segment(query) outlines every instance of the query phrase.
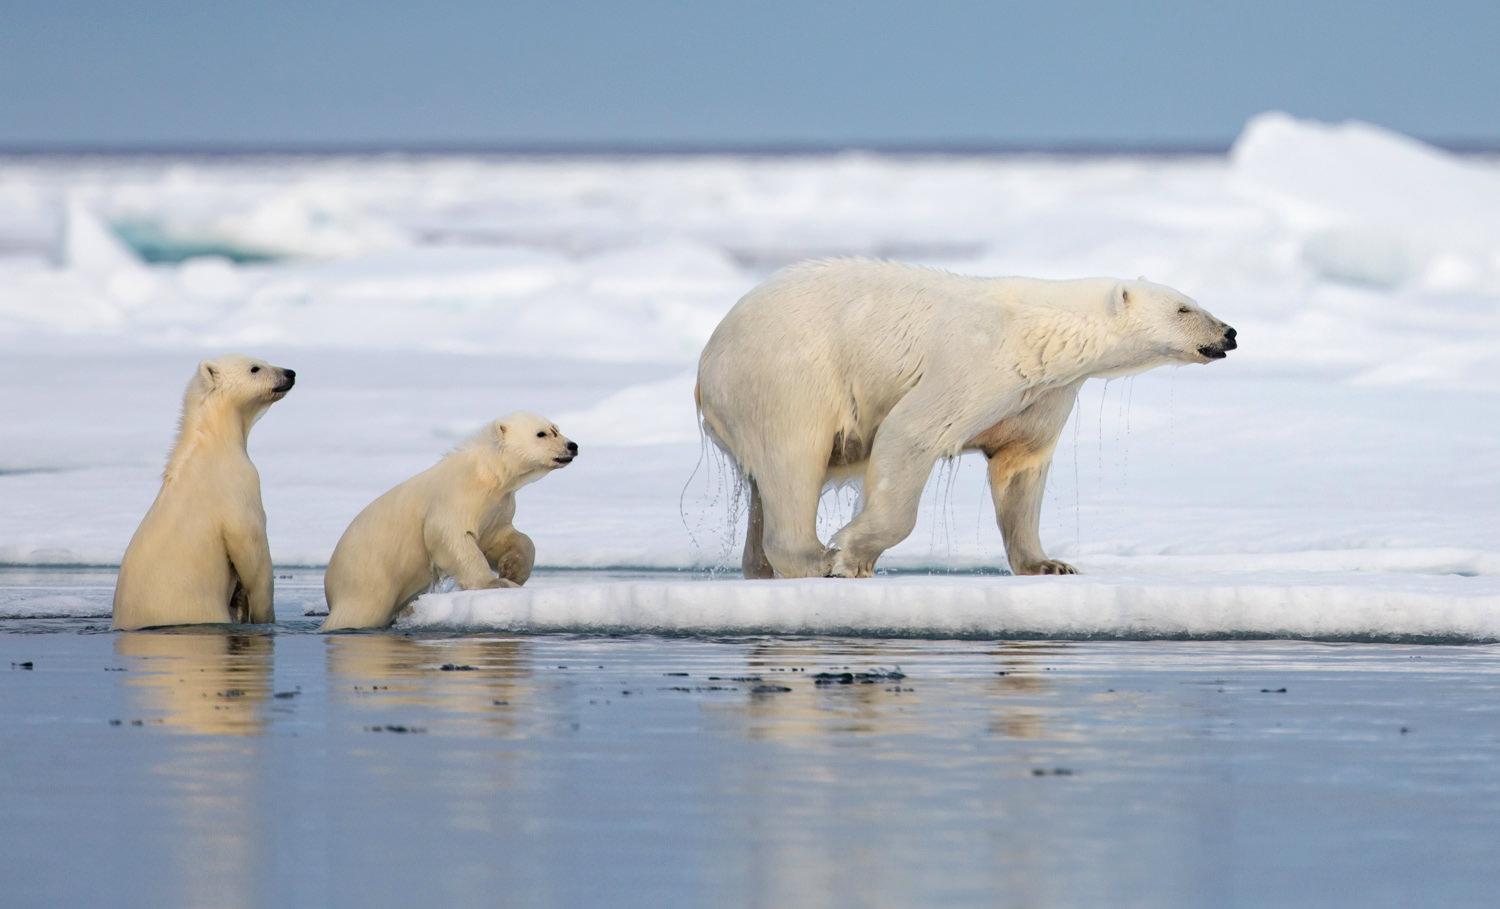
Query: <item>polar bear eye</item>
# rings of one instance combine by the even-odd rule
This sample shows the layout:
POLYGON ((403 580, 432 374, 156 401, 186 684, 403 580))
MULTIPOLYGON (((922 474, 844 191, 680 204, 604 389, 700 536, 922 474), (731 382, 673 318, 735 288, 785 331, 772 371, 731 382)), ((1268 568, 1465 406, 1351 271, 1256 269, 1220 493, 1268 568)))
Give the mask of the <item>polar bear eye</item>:
POLYGON ((545 431, 538 431, 537 436, 539 438, 545 438, 547 434, 545 431))
POLYGON ((252 366, 249 371, 253 374, 259 372, 260 368, 259 366, 252 366))
POLYGON ((1183 305, 1179 307, 1178 313, 1183 314, 1187 314, 1191 312, 1190 307, 1183 305))

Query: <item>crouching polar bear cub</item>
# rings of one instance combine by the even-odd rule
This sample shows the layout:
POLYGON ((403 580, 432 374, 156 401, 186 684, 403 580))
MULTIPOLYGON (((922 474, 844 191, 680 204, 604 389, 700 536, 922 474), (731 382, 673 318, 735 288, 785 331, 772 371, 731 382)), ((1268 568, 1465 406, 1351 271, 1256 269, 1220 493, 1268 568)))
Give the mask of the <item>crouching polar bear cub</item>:
POLYGON ((258 473, 247 453, 249 430, 270 405, 285 396, 294 385, 295 372, 238 354, 201 362, 185 393, 179 431, 164 472, 161 490, 127 546, 114 591, 112 628, 125 629, 181 624, 273 621, 273 580, 258 473))
POLYGON ((383 494, 357 515, 336 545, 325 575, 325 595, 331 611, 321 627, 323 631, 388 626, 409 602, 445 577, 453 577, 463 589, 514 587, 526 582, 534 563, 535 549, 531 539, 514 528, 515 490, 572 461, 578 452, 577 444, 561 436, 556 426, 535 414, 515 413, 493 422, 427 470, 383 494))
POLYGON ((964 277, 929 268, 865 260, 827 260, 794 265, 772 276, 741 299, 716 328, 700 358, 696 396, 704 430, 750 482, 750 516, 743 563, 745 577, 869 576, 880 554, 909 535, 915 524, 921 491, 937 459, 979 449, 988 459, 989 482, 1010 567, 1017 574, 1069 574, 1073 567, 1045 556, 1039 537, 1040 506, 1053 450, 1084 379, 1130 374, 1168 363, 1199 363, 1222 358, 1236 346, 1235 331, 1179 292, 1143 281, 964 277), (844 479, 862 480, 861 510, 824 548, 815 534, 818 504, 825 482, 844 479))

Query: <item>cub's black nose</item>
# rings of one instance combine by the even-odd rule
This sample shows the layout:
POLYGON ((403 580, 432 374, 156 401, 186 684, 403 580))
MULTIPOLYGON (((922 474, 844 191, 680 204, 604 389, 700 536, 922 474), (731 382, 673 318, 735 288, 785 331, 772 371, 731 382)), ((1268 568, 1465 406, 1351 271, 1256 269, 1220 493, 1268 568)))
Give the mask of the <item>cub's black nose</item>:
POLYGON ((296 376, 295 370, 289 369, 284 369, 283 372, 285 378, 289 381, 294 381, 296 376))
POLYGON ((570 454, 577 454, 579 447, 576 442, 569 441, 567 447, 570 454))
POLYGON ((1225 350, 1237 349, 1236 337, 1237 333, 1233 327, 1228 327, 1225 333, 1223 346, 1225 350))

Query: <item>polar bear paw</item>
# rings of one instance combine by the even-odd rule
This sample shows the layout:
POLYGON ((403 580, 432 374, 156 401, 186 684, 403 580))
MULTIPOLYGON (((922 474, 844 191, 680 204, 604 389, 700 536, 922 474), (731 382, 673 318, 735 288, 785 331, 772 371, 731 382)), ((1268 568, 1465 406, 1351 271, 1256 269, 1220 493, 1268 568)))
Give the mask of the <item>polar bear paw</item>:
POLYGON ((824 554, 824 577, 855 578, 867 578, 873 576, 874 559, 858 559, 849 555, 847 550, 831 549, 824 554))
POLYGON ((1018 575, 1078 575, 1077 569, 1067 563, 1052 559, 1046 559, 1018 568, 1014 573, 1018 575))

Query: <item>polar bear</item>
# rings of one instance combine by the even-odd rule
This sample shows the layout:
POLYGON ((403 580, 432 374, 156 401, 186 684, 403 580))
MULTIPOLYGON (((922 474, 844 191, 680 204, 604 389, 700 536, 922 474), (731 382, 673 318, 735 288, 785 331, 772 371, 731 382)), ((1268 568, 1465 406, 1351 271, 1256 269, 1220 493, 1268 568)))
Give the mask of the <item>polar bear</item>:
POLYGON ((937 459, 979 449, 988 459, 989 482, 1010 567, 1015 574, 1073 574, 1075 568, 1046 556, 1039 540, 1040 505, 1052 452, 1085 378, 1121 376, 1164 364, 1209 362, 1236 348, 1235 331, 1174 289, 1146 282, 1098 278, 1063 280, 968 277, 928 268, 861 258, 805 262, 777 272, 738 301, 713 332, 700 358, 695 394, 703 429, 749 482, 749 525, 742 566, 746 577, 869 576, 879 555, 908 536, 915 524, 921 492, 937 459), (861 481, 861 510, 824 548, 816 534, 817 505, 826 482, 861 481))
POLYGON ((274 621, 272 571, 258 473, 247 453, 247 438, 252 426, 271 404, 283 398, 294 385, 296 372, 239 354, 201 362, 185 393, 179 431, 164 472, 161 490, 124 551, 114 594, 112 627, 122 629, 182 624, 274 621))
POLYGON ((325 575, 325 595, 331 611, 321 627, 324 631, 388 626, 409 602, 445 577, 453 577, 463 589, 516 587, 528 580, 536 551, 530 538, 513 527, 516 490, 573 461, 580 449, 547 420, 530 413, 516 413, 492 422, 429 469, 386 492, 358 514, 337 543, 325 575))

